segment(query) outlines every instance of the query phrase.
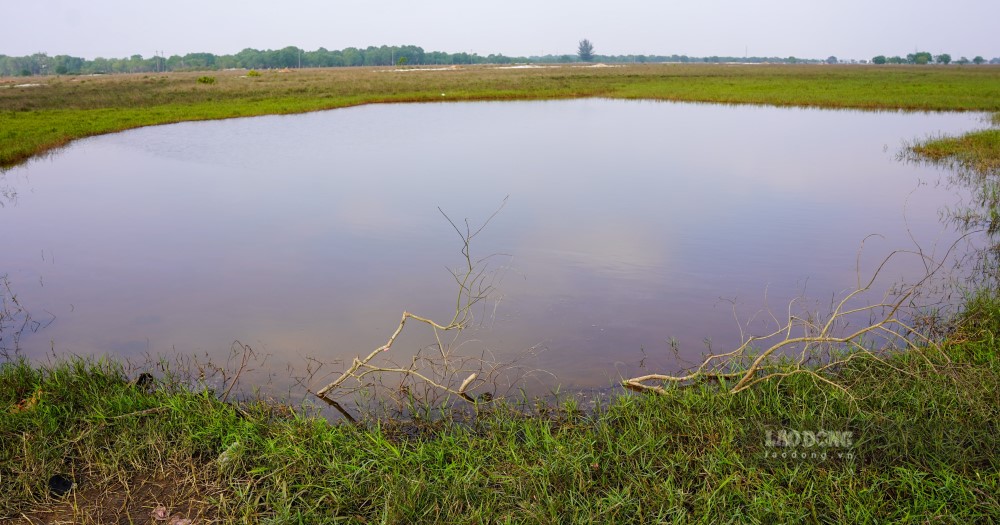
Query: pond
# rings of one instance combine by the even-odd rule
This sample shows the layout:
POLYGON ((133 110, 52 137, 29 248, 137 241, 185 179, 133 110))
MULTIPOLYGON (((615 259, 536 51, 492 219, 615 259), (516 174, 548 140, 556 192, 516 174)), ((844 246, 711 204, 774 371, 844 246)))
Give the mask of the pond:
MULTIPOLYGON (((200 354, 225 356, 236 339, 269 356, 269 368, 277 377, 313 358, 329 363, 312 384, 320 384, 346 362, 385 343, 404 310, 446 321, 455 309, 456 283, 447 269, 462 265, 462 241, 443 214, 478 227, 507 199, 506 205, 472 242, 473 258, 497 253, 488 262, 498 287, 463 338, 462 352, 523 359, 525 365, 552 373, 537 379, 544 389, 605 387, 643 368, 676 369, 678 357, 693 361, 707 349, 729 350, 764 307, 782 315, 792 298, 815 300, 818 310, 874 271, 883 257, 897 249, 943 250, 953 236, 939 220, 939 210, 954 198, 933 169, 896 161, 904 141, 981 127, 981 115, 835 111, 587 99, 573 101, 378 105, 291 116, 276 116, 158 126, 87 139, 0 175, 5 188, 0 269, 39 325, 20 339, 21 352, 33 358, 66 354, 110 354, 136 359, 147 355, 200 354)), ((882 272, 882 289, 925 272, 919 257, 900 258, 882 272)), ((435 341, 426 328, 410 326, 391 351, 401 357, 435 341)))

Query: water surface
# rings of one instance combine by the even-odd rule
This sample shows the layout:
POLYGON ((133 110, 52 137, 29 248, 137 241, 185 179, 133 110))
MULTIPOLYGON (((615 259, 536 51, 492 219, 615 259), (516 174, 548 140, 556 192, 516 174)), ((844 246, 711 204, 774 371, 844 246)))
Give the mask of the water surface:
MULTIPOLYGON (((313 356, 326 360, 348 359, 383 344, 405 310, 446 320, 453 308, 455 285, 446 268, 461 264, 461 241, 437 208, 454 219, 482 223, 508 195, 508 203, 471 246, 475 255, 507 254, 490 260, 503 273, 496 307, 482 312, 465 350, 511 357, 530 347, 545 351, 528 364, 554 372, 563 386, 601 387, 637 370, 645 354, 647 366, 672 368, 671 339, 689 360, 707 348, 730 349, 741 335, 734 314, 744 321, 767 304, 780 312, 791 298, 805 295, 821 305, 857 284, 857 247, 871 233, 861 261, 866 277, 889 251, 946 243, 949 235, 937 217, 951 193, 935 186, 937 172, 894 160, 904 141, 981 127, 978 115, 852 112, 588 99, 551 102, 378 105, 293 116, 275 116, 152 127, 79 141, 51 156, 6 172, 0 266, 35 319, 50 324, 20 340, 26 355, 110 353, 128 357, 174 353, 224 355, 236 339, 270 355, 275 371, 313 356)), ((432 334, 419 328, 404 334, 393 351, 402 355, 433 342, 432 334)), ((914 258, 886 269, 886 283, 919 275, 924 267, 914 258)))

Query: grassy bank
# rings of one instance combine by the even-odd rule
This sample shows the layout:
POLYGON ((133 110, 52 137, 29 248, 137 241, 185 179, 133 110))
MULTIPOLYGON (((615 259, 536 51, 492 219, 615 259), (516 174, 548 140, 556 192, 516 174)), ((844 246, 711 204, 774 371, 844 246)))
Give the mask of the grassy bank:
POLYGON ((984 174, 995 173, 1000 173, 1000 129, 995 128, 971 133, 958 137, 945 137, 926 141, 913 147, 913 151, 921 158, 932 162, 950 165, 956 168, 984 174))
POLYGON ((7 361, 0 373, 0 519, 24 523, 61 519, 75 522, 148 521, 155 508, 200 522, 328 523, 512 523, 811 522, 979 523, 1000 521, 1000 362, 997 358, 1000 302, 986 293, 970 300, 949 341, 940 348, 899 354, 885 362, 871 358, 853 360, 837 374, 847 392, 802 375, 765 383, 739 395, 725 395, 709 384, 673 391, 667 396, 621 395, 591 414, 578 411, 570 402, 536 412, 507 405, 483 405, 479 417, 430 423, 331 424, 300 409, 265 402, 223 403, 211 395, 187 392, 166 379, 150 386, 133 384, 116 363, 71 361, 45 367, 7 361), (782 431, 802 433, 851 433, 847 439, 810 447, 772 447, 782 431), (78 483, 66 496, 55 496, 48 482, 59 474, 78 483))
POLYGON ((952 170, 951 181, 972 191, 967 205, 949 211, 946 218, 962 231, 984 230, 992 240, 992 248, 983 253, 990 254, 979 268, 984 274, 993 275, 993 281, 1000 279, 1000 247, 996 241, 1000 231, 1000 111, 992 116, 993 128, 967 133, 961 136, 946 136, 925 140, 909 147, 903 156, 908 159, 931 163, 952 170))
POLYGON ((481 67, 428 71, 351 68, 264 72, 258 77, 247 77, 243 71, 215 72, 213 84, 199 83, 197 79, 206 73, 175 73, 82 77, 45 77, 30 79, 38 86, 16 87, 26 80, 0 80, 0 166, 9 166, 78 138, 156 124, 270 114, 286 114, 380 102, 541 99, 594 97, 865 109, 950 110, 1000 111, 1000 67, 915 67, 673 64, 612 67, 559 67, 520 69, 481 67))

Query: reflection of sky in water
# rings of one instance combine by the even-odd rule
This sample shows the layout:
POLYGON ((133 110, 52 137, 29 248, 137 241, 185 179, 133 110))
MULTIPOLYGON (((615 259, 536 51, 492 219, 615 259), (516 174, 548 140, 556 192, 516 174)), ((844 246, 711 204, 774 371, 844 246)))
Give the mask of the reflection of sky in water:
MULTIPOLYGON (((268 117, 154 127, 81 141, 55 155, 7 172, 0 186, 14 187, 19 200, 0 209, 4 227, 0 270, 10 273, 23 301, 36 312, 52 312, 57 322, 26 341, 30 355, 57 352, 206 352, 224 355, 236 338, 274 356, 271 363, 298 362, 306 355, 347 359, 383 343, 404 309, 445 318, 453 301, 451 276, 443 268, 461 263, 458 238, 436 208, 478 224, 509 194, 509 204, 474 244, 475 252, 512 255, 501 289, 504 295, 492 324, 473 333, 475 348, 511 355, 536 344, 548 349, 538 363, 559 374, 564 382, 603 386, 617 378, 615 362, 638 363, 641 347, 667 364, 667 339, 675 337, 688 357, 698 356, 707 337, 724 349, 738 334, 730 302, 737 300, 743 318, 767 303, 779 310, 800 293, 822 302, 855 284, 855 254, 866 234, 881 234, 865 249, 863 269, 869 271, 889 250, 912 247, 906 228, 926 248, 943 235, 936 210, 951 197, 919 181, 936 179, 936 172, 893 161, 902 141, 978 127, 975 115, 872 113, 593 100, 546 102, 371 106, 289 117, 268 117)), ((418 329, 396 345, 400 352, 432 342, 430 335, 418 329)), ((916 261, 902 262, 887 271, 888 280, 915 275, 916 261)))

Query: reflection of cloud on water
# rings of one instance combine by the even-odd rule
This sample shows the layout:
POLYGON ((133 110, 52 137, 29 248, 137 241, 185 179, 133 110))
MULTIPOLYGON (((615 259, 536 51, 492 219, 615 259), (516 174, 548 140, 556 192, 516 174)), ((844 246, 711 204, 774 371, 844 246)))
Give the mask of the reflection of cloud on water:
POLYGON ((405 216, 391 206, 387 200, 374 195, 352 195, 351 198, 346 198, 337 203, 332 218, 339 227, 353 234, 383 238, 396 236, 404 232, 411 231, 415 226, 405 216))
POLYGON ((541 253, 546 258, 556 258, 564 264, 547 265, 552 274, 542 268, 535 268, 544 272, 546 279, 555 278, 567 266, 599 273, 618 278, 641 277, 651 272, 662 273, 669 262, 668 247, 664 242, 665 232, 664 225, 642 227, 623 222, 598 219, 596 224, 576 224, 566 228, 554 227, 535 229, 514 252, 520 254, 541 253))

